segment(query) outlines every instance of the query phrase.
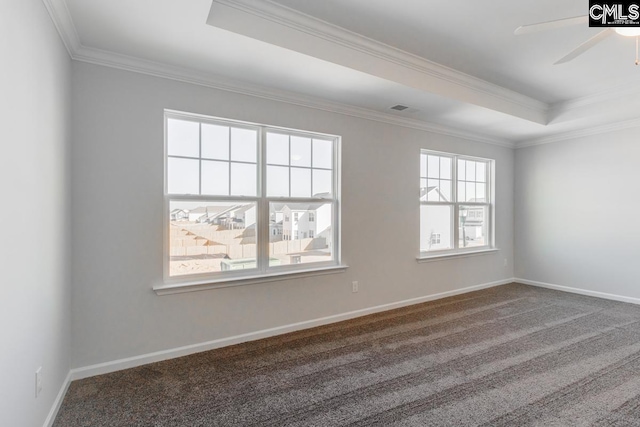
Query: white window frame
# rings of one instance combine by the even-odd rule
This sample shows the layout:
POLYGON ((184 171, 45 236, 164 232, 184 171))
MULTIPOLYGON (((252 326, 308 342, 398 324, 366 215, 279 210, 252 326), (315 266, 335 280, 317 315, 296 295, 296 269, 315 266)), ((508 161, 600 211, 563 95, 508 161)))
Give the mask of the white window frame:
MULTIPOLYGON (((436 258, 475 253, 490 252, 496 251, 495 242, 495 160, 491 159, 437 151, 426 149, 420 149, 419 160, 423 154, 449 158, 452 164, 451 177, 451 201, 447 202, 437 201, 420 201, 420 206, 451 206, 451 238, 453 243, 452 248, 439 250, 420 250, 418 260, 426 260, 436 258), (486 202, 457 202, 458 182, 458 160, 466 160, 486 163, 486 169, 486 202), (460 233, 459 214, 461 206, 477 206, 484 207, 486 211, 486 225, 487 235, 486 244, 482 246, 464 247, 459 246, 460 233)), ((422 232, 422 225, 419 220, 419 233, 418 244, 420 248, 420 236, 422 232)), ((420 173, 419 179, 423 178, 420 173)))
POLYGON ((192 287, 196 290, 234 285, 257 283, 284 278, 288 275, 294 277, 343 271, 348 267, 341 264, 341 201, 340 197, 341 161, 341 136, 291 129, 169 110, 164 110, 164 233, 163 268, 164 284, 153 287, 159 295, 181 292, 180 287, 192 287), (168 189, 168 135, 167 128, 169 119, 185 120, 200 123, 254 129, 258 131, 256 196, 222 196, 169 194, 168 189), (257 228, 256 241, 256 268, 175 276, 170 276, 170 201, 235 202, 256 203, 256 224, 257 228), (266 197, 266 132, 283 133, 289 135, 333 141, 333 176, 332 197, 266 197), (332 251, 333 257, 332 261, 273 266, 269 266, 269 247, 270 203, 332 203, 332 251), (212 285, 203 287, 203 283, 212 285))

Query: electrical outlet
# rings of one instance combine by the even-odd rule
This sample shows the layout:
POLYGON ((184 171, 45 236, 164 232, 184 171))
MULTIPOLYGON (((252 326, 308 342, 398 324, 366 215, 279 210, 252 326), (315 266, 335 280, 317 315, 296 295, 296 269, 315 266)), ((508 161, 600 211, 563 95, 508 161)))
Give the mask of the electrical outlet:
POLYGON ((352 284, 352 291, 353 293, 357 293, 359 289, 359 285, 358 281, 353 281, 352 284))
POLYGON ((42 367, 40 367, 36 370, 35 375, 35 397, 37 398, 40 394, 41 393, 43 388, 42 377, 42 367))

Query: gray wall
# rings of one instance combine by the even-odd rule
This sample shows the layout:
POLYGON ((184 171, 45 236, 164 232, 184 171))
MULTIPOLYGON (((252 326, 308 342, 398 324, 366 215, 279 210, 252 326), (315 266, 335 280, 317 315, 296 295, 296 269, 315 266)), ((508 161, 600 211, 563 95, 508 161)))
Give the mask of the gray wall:
POLYGON ((516 218, 516 277, 540 282, 629 297, 640 298, 638 250, 640 235, 637 223, 637 214, 640 210, 638 186, 640 179, 640 147, 637 128, 551 144, 516 150, 516 187, 515 196, 516 218))
POLYGON ((2 120, 2 133, 0 161, 0 192, 3 198, 0 220, 2 240, 0 247, 0 264, 2 268, 2 295, 0 307, 0 334, 2 341, 0 352, 0 425, 20 427, 42 426, 69 371, 70 365, 70 329, 69 228, 68 165, 71 61, 41 0, 2 0, 0 4, 0 56, 2 60, 0 86, 0 116, 2 120), (35 399, 35 371, 41 365, 43 369, 43 393, 35 399))
POLYGON ((513 277, 513 150, 316 110, 82 63, 73 63, 74 90, 73 155, 73 340, 74 344, 73 367, 79 367, 217 339, 513 277), (341 135, 343 139, 342 189, 343 193, 343 261, 350 266, 346 273, 168 296, 157 296, 150 288, 162 282, 163 178, 163 108, 341 135), (419 217, 418 207, 420 147, 492 158, 497 161, 497 237, 500 253, 424 264, 417 264, 419 217), (360 280, 360 293, 351 293, 351 280, 360 280), (509 268, 503 266, 503 259, 508 258, 509 268))

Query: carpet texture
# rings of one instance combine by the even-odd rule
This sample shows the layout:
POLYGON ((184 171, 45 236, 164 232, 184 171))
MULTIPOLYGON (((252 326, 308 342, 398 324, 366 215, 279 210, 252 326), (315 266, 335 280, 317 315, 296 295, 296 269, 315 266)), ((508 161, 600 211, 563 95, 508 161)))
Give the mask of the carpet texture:
POLYGON ((329 325, 72 382, 55 422, 54 427, 95 426, 487 426, 640 426, 640 306, 632 305, 515 284, 511 284, 329 325))

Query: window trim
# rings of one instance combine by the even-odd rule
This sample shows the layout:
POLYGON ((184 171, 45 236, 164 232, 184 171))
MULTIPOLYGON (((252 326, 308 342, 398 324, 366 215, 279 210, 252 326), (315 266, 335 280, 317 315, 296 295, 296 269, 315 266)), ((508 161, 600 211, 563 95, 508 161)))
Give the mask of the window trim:
MULTIPOLYGON (((451 172, 451 202, 437 202, 419 201, 419 206, 451 206, 451 219, 452 229, 450 230, 453 248, 448 249, 425 251, 419 245, 423 226, 419 220, 418 246, 419 250, 417 259, 422 261, 461 256, 483 254, 497 251, 495 239, 495 160, 486 158, 439 151, 423 148, 420 151, 418 166, 420 172, 420 163, 422 154, 451 158, 452 163, 451 172), (486 179, 487 182, 486 195, 487 202, 483 203, 471 202, 457 202, 458 182, 458 160, 465 160, 487 162, 486 179), (458 247, 460 238, 459 215, 460 206, 477 206, 486 207, 487 213, 487 245, 462 248, 458 247)), ((419 179, 423 178, 420 173, 419 179)))
POLYGON ((347 267, 341 261, 341 136, 293 129, 165 109, 163 115, 164 145, 163 208, 163 284, 152 288, 158 293, 176 293, 181 287, 213 288, 226 287, 224 283, 242 284, 278 280, 288 275, 312 275, 316 271, 326 275, 330 272, 343 272, 347 267), (168 193, 168 119, 173 119, 258 130, 256 166, 256 196, 220 196, 172 194, 168 193), (225 272, 213 272, 174 276, 170 276, 170 204, 171 200, 199 200, 211 202, 222 201, 256 203, 256 268, 239 270, 233 273, 225 272), (333 140, 333 178, 331 198, 311 197, 268 197, 266 193, 266 135, 268 131, 287 135, 328 140, 333 140), (332 245, 333 257, 332 261, 274 266, 268 266, 269 252, 269 203, 314 203, 323 202, 333 204, 331 209, 333 234, 332 245), (172 288, 171 292, 161 291, 172 288))

